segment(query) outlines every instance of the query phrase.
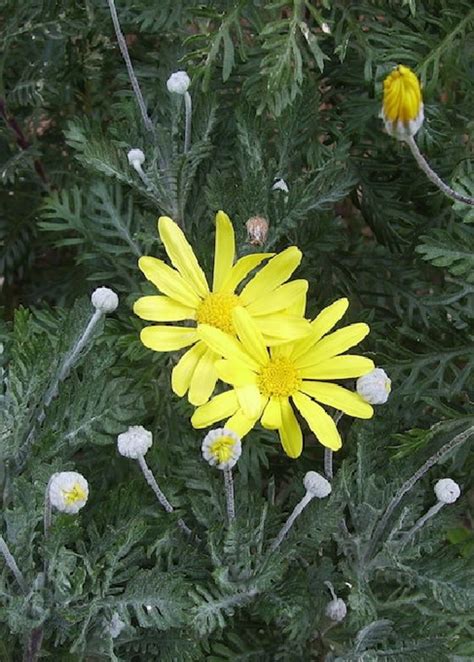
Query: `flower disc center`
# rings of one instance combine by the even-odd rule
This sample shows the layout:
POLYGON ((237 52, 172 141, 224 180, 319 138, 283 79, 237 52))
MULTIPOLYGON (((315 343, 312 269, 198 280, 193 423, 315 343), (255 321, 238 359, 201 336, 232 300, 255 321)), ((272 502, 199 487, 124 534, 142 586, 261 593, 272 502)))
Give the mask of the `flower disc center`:
POLYGON ((218 328, 224 332, 234 334, 234 329, 232 319, 232 311, 238 305, 239 299, 238 295, 223 293, 211 293, 202 301, 197 310, 196 317, 198 323, 205 324, 218 328))
POLYGON ((266 396, 287 397, 291 395, 297 391, 301 384, 301 380, 296 369, 291 360, 285 357, 277 357, 271 359, 269 363, 262 369, 259 378, 258 383, 261 393, 266 396))
POLYGON ((70 505, 74 504, 79 501, 84 501, 87 499, 87 495, 85 491, 78 482, 69 490, 62 490, 64 500, 66 504, 70 505))
POLYGON ((220 464, 228 462, 233 456, 233 454, 235 443, 235 439, 229 436, 221 436, 216 439, 212 444, 209 449, 211 453, 217 461, 220 464))

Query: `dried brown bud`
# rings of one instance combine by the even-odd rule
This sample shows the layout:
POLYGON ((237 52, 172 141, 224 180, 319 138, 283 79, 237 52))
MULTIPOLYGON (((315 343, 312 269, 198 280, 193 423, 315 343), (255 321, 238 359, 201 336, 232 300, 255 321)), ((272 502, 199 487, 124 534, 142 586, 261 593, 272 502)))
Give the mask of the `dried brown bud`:
POLYGON ((260 246, 264 244, 267 238, 269 225, 268 221, 264 217, 260 216, 255 216, 248 219, 246 223, 247 233, 247 241, 252 245, 256 245, 260 246))

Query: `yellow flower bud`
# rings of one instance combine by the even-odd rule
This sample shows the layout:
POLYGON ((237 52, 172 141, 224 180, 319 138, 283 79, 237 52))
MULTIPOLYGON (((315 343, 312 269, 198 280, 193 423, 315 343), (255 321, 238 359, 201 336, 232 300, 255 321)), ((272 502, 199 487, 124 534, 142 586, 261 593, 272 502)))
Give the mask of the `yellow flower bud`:
POLYGON ((422 95, 419 81, 415 73, 408 67, 399 65, 385 78, 384 82, 382 115, 387 133, 401 140, 414 136, 421 127, 424 119, 422 95))

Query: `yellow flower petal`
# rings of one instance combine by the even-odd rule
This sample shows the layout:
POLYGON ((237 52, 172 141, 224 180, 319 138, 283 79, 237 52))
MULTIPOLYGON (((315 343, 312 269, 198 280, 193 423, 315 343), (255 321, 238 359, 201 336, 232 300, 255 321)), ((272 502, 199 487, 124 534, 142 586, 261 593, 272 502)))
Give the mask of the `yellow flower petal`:
POLYGON ((212 350, 208 349, 198 362, 195 368, 194 373, 191 379, 188 397, 190 403, 196 406, 202 405, 208 401, 214 390, 218 376, 215 367, 215 362, 218 357, 212 350))
POLYGON ((301 261, 302 255, 300 250, 294 246, 288 248, 275 256, 262 268, 244 288, 240 296, 241 301, 245 306, 268 293, 272 292, 289 278, 301 261))
POLYGON ((338 450, 342 444, 340 436, 336 426, 333 420, 321 406, 302 393, 298 392, 292 396, 293 402, 307 422, 310 428, 317 438, 320 443, 334 451, 338 450))
POLYGON ((264 334, 267 345, 271 346, 276 344, 285 343, 292 340, 303 337, 310 331, 310 325, 308 321, 298 316, 293 316, 282 314, 272 314, 265 317, 258 317, 254 318, 259 330, 264 334))
POLYGON ((228 275, 220 291, 228 293, 233 293, 237 287, 245 277, 265 259, 273 255, 272 253, 254 253, 240 258, 232 268, 231 272, 228 275))
POLYGON ((160 291, 188 307, 197 308, 201 300, 193 289, 183 278, 178 272, 167 265, 161 260, 148 256, 143 256, 138 260, 139 267, 147 279, 153 283, 160 291))
POLYGON ((303 298, 304 302, 309 283, 305 280, 295 280, 280 286, 273 291, 271 296, 265 295, 256 299, 246 307, 249 313, 256 316, 261 316, 285 310, 294 305, 296 299, 299 303, 303 298))
POLYGON ((259 418, 250 418, 244 414, 244 413, 240 408, 235 414, 226 421, 224 427, 233 431, 237 434, 242 438, 254 427, 258 419, 259 418))
POLYGON ((184 396, 188 390, 194 373, 195 368, 199 360, 207 350, 207 346, 199 340, 195 345, 184 354, 172 371, 172 377, 171 382, 173 392, 180 397, 184 396))
POLYGON ((333 407, 351 416, 367 419, 372 417, 374 413, 372 406, 368 403, 357 393, 348 390, 336 384, 318 382, 302 381, 301 391, 322 403, 333 407))
POLYGON ((158 228, 160 236, 163 242, 167 253, 173 265, 198 295, 204 298, 209 294, 209 288, 204 274, 191 247, 182 231, 172 219, 163 215, 158 221, 158 228))
POLYGON ((258 370, 258 365, 252 357, 245 352, 241 343, 231 336, 214 327, 204 324, 200 324, 197 329, 198 337, 202 340, 218 355, 242 363, 252 370, 258 370))
POLYGON ((216 361, 215 366, 219 378, 226 383, 236 386, 244 386, 250 384, 257 384, 257 375, 244 365, 236 361, 223 359, 216 361))
POLYGON ((422 102, 422 98, 419 80, 414 72, 407 67, 399 65, 384 79, 383 111, 385 118, 393 122, 400 121, 405 123, 415 119, 419 114, 422 102))
POLYGON ((172 351, 181 349, 194 343, 197 339, 196 329, 192 328, 169 326, 151 326, 143 328, 140 335, 141 342, 147 347, 155 351, 172 351))
POLYGON ((268 429, 273 430, 281 428, 282 424, 282 419, 280 403, 280 398, 271 397, 268 402, 265 408, 261 419, 261 423, 264 428, 268 429))
POLYGON ((235 388, 239 404, 245 415, 251 418, 257 418, 262 410, 262 406, 261 403, 262 397, 256 384, 247 384, 247 385, 235 388))
POLYGON ((312 366, 299 370, 300 377, 310 379, 338 379, 355 378, 367 374, 373 370, 375 366, 372 360, 362 356, 354 355, 345 355, 328 359, 319 363, 315 366, 312 366))
POLYGON ((282 424, 279 430, 279 433, 282 446, 286 454, 292 458, 296 458, 300 456, 303 448, 303 440, 301 428, 297 420, 292 407, 288 399, 284 398, 280 402, 281 410, 282 424))
POLYGON ((324 337, 311 349, 296 360, 295 363, 297 367, 303 368, 319 364, 320 362, 340 354, 357 344, 368 334, 370 330, 367 324, 361 323, 356 323, 338 330, 324 337))
POLYGON ((347 309, 349 304, 347 298, 341 298, 323 309, 311 323, 311 332, 304 338, 296 342, 291 356, 296 359, 307 351, 319 340, 330 331, 343 316, 347 309))
POLYGON ((233 321, 235 329, 241 343, 248 354, 260 365, 264 365, 269 361, 269 356, 263 336, 256 323, 244 307, 237 306, 233 312, 233 321))
POLYGON ((236 393, 234 389, 220 394, 211 399, 210 401, 196 409, 191 419, 192 426, 198 429, 210 426, 217 422, 234 414, 239 407, 236 393))
POLYGON ((230 274, 232 268, 235 255, 235 238, 232 224, 227 214, 221 210, 216 215, 216 232, 214 262, 213 287, 213 292, 219 292, 230 274))
POLYGON ((187 306, 169 297, 155 295, 157 296, 145 296, 140 298, 134 303, 133 308, 134 313, 143 320, 162 322, 169 321, 179 321, 187 319, 195 319, 195 309, 187 306))

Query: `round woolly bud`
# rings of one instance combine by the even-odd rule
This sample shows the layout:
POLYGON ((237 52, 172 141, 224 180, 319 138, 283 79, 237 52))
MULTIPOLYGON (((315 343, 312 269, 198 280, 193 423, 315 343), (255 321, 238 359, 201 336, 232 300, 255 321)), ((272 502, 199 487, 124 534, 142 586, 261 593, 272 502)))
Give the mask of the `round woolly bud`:
POLYGON ((189 87, 191 81, 188 75, 185 71, 177 71, 170 75, 167 81, 167 88, 169 92, 181 95, 184 95, 187 91, 189 87))
POLYGON ((277 178, 274 182, 272 186, 272 190, 280 190, 286 193, 289 193, 289 189, 287 183, 281 178, 277 178))
POLYGON ((127 155, 129 164, 133 166, 134 168, 141 167, 145 160, 145 154, 141 149, 135 148, 128 151, 127 155))
POLYGON ((335 598, 329 602, 326 608, 325 612, 327 617, 333 621, 338 622, 342 621, 346 617, 347 611, 347 607, 344 601, 340 598, 335 598))
POLYGON ((122 631, 126 627, 126 623, 122 620, 117 612, 114 612, 111 619, 109 624, 109 628, 110 636, 114 639, 118 637, 122 631))
POLYGON ((319 498, 324 498, 328 496, 331 492, 332 488, 328 480, 318 473, 313 471, 306 472, 304 479, 304 486, 307 491, 314 497, 319 498))
POLYGON ((133 459, 137 459, 144 456, 152 445, 152 433, 141 426, 130 426, 127 431, 118 435, 117 440, 118 451, 123 456, 133 459))
POLYGON ((231 430, 223 428, 218 428, 209 432, 203 440, 201 449, 204 458, 211 466, 215 466, 221 470, 230 469, 236 464, 241 454, 241 440, 239 436, 231 430))
POLYGON ((358 379, 356 385, 357 392, 368 404, 377 405, 384 404, 388 399, 391 389, 391 381, 384 370, 380 368, 375 368, 374 370, 358 379))
POLYGON ((268 233, 269 225, 268 221, 263 217, 259 216, 255 216, 248 219, 246 223, 247 233, 247 241, 252 245, 263 245, 267 238, 268 233))
POLYGON ((86 503, 88 498, 89 490, 87 481, 80 473, 72 471, 54 473, 49 482, 49 499, 52 506, 58 510, 70 514, 76 514, 86 503))
POLYGON ((91 294, 91 302, 95 309, 104 314, 114 312, 118 306, 119 302, 118 295, 112 290, 106 287, 99 287, 91 294))
POLYGON ((434 487, 434 491, 436 496, 439 501, 445 504, 451 504, 455 502, 459 497, 461 492, 459 486, 456 482, 448 478, 438 480, 434 487))

